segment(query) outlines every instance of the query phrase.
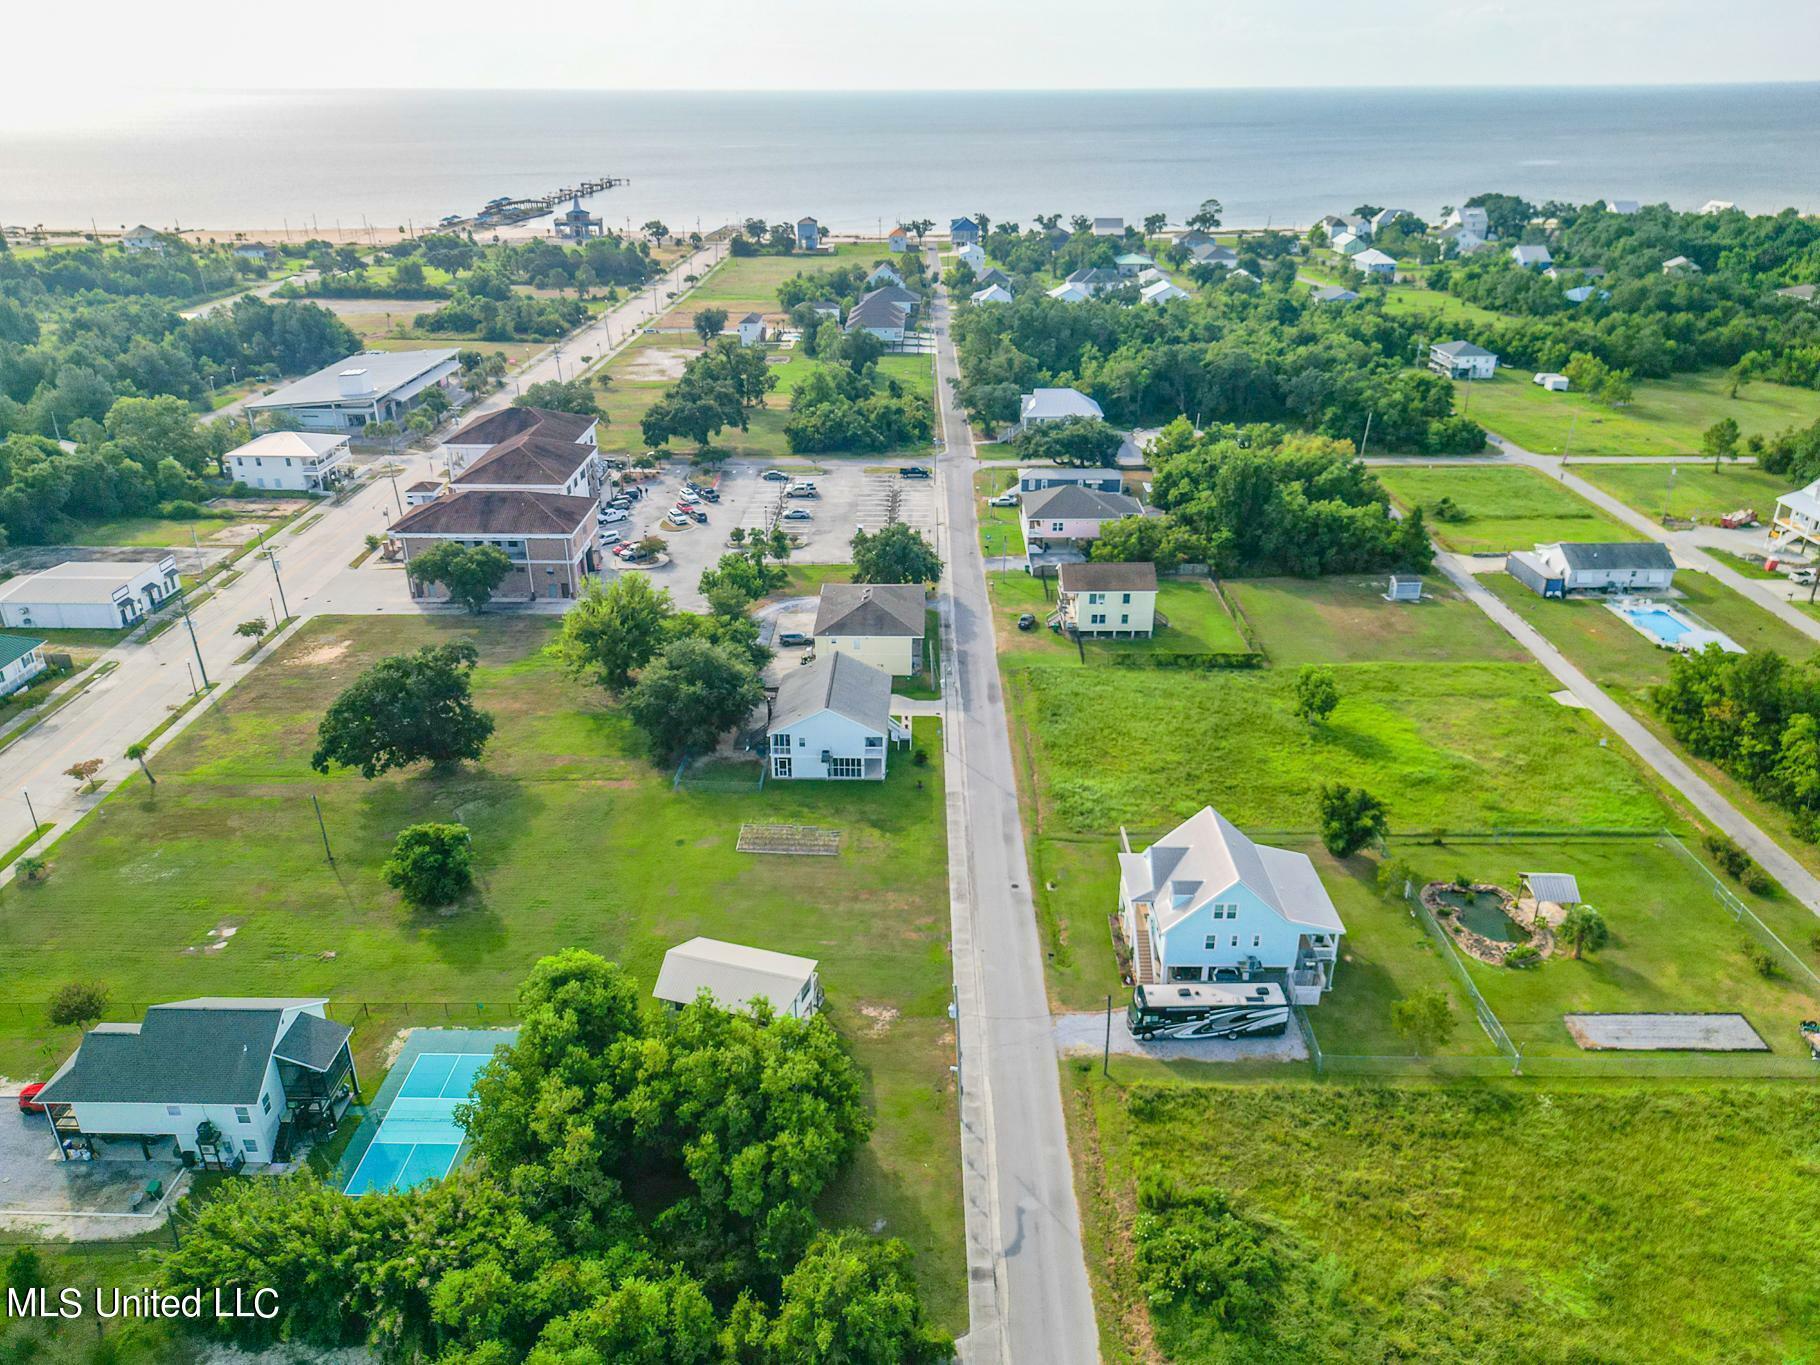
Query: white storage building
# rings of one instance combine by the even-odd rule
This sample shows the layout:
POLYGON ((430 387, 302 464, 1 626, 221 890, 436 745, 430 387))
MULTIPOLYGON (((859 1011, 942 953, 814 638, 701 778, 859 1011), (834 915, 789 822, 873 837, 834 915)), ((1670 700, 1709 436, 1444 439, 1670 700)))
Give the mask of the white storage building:
POLYGON ((0 583, 0 627, 40 629, 115 629, 134 624, 159 606, 178 589, 178 572, 173 555, 166 555, 158 561, 74 561, 0 583))

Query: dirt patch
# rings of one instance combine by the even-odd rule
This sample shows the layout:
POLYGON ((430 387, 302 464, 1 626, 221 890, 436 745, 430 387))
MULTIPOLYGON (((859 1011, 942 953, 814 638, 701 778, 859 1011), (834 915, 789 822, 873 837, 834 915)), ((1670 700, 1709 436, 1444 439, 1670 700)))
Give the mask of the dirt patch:
POLYGON ((206 538, 212 543, 237 545, 243 545, 253 540, 269 529, 270 523, 259 521, 230 524, 212 533, 206 538))
POLYGON ((900 1012, 897 1008, 889 1006, 862 1004, 858 1006, 859 1013, 871 1022, 870 1033, 874 1036, 884 1034, 899 1017, 900 1012))
POLYGON ((687 349, 650 347, 637 349, 616 367, 617 377, 632 380, 669 382, 680 378, 687 363, 697 352, 687 349))
POLYGON ((348 654, 352 646, 351 640, 329 642, 292 656, 286 661, 289 666, 298 667, 310 667, 330 664, 338 661, 348 654))

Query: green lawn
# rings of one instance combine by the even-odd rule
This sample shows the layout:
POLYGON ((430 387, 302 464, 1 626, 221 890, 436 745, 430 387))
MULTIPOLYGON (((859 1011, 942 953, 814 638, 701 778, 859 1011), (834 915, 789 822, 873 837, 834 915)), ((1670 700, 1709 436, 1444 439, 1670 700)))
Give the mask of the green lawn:
POLYGON ((1084 1060, 1064 1068, 1064 1088, 1104 1359, 1115 1365, 1158 1359, 1186 1362, 1365 1361, 1605 1361, 1625 1365, 1722 1360, 1762 1365, 1813 1359, 1820 1348, 1820 1300, 1812 1281, 1820 1187, 1809 1175, 1820 1103, 1807 1083, 1683 1084, 1493 1082, 1443 1088, 1420 1084, 1235 1084, 1219 1073, 1207 1085, 1171 1084, 1162 1068, 1116 1063, 1113 1082, 1084 1060), (1260 1237, 1277 1272, 1250 1319, 1236 1324, 1193 1300, 1152 1308, 1137 1276, 1132 1238, 1136 1183, 1145 1174, 1221 1191, 1260 1237))
POLYGON ((1666 516, 1711 523, 1740 508, 1753 508, 1765 522, 1771 516, 1778 496, 1790 489, 1790 481, 1746 465, 1723 466, 1716 474, 1709 463, 1691 462, 1679 465, 1639 465, 1583 464, 1574 466, 1574 474, 1654 519, 1666 516))
POLYGON ((729 257, 716 267, 663 325, 686 325, 696 312, 711 307, 723 307, 735 318, 747 312, 781 313, 777 295, 780 284, 799 273, 812 273, 860 262, 868 263, 889 256, 889 250, 881 241, 837 244, 831 254, 775 256, 729 257))
POLYGON ((1430 529, 1446 548, 1463 553, 1500 553, 1561 540, 1612 542, 1640 540, 1643 536, 1614 520, 1542 473, 1522 466, 1384 466, 1375 471, 1395 500, 1405 507, 1421 505, 1430 510, 1443 495, 1452 499, 1465 519, 1446 523, 1430 515, 1430 529))
MULTIPOLYGON (((1408 285, 1396 285, 1382 291, 1384 313, 1391 315, 1420 315, 1430 323, 1456 325, 1461 331, 1460 339, 1473 340, 1471 328, 1488 325, 1500 325, 1510 320, 1506 316, 1441 291, 1408 285)), ((1455 339, 1436 336, 1437 341, 1455 339)))
POLYGON ((1725 549, 1711 546, 1702 546, 1705 552, 1745 577, 1765 581, 1786 579, 1786 575, 1779 570, 1765 569, 1763 559, 1749 559, 1725 549))
POLYGON ((1272 662, 1283 667, 1309 663, 1525 661, 1528 654, 1442 578, 1425 578, 1424 601, 1414 604, 1385 601, 1386 576, 1309 578, 1279 578, 1225 581, 1225 591, 1249 621, 1272 662))
POLYGON ((77 523, 73 535, 74 543, 90 546, 145 547, 152 548, 189 547, 194 542, 207 542, 220 531, 261 518, 212 515, 193 519, 170 519, 154 517, 134 517, 77 523))
POLYGON ((69 979, 101 979, 111 990, 110 1019, 136 1019, 147 1003, 201 994, 324 994, 357 1027, 356 1047, 367 1072, 401 1024, 497 1021, 537 957, 576 944, 618 960, 650 984, 665 948, 700 933, 819 958, 831 1016, 864 1068, 879 1121, 871 1145, 827 1200, 835 1216, 907 1237, 940 1320, 952 1330, 964 1326, 964 1272, 949 1020, 948 891, 938 723, 916 722, 928 767, 898 761, 884 784, 776 784, 738 794, 679 790, 643 756, 640 738, 595 688, 571 680, 544 649, 555 623, 547 618, 479 618, 324 618, 313 621, 152 761, 158 785, 132 779, 54 846, 48 881, 0 888, 0 954, 7 962, 7 1010, 0 1012, 0 1075, 42 1077, 72 1048, 75 1034, 46 1023, 41 1002, 69 979), (475 694, 498 723, 484 762, 441 777, 418 771, 365 782, 356 774, 315 775, 306 762, 325 701, 378 654, 451 638, 472 640, 483 653, 475 694), (378 869, 400 827, 424 819, 460 820, 474 831, 478 889, 450 914, 414 914, 382 882, 378 869), (746 856, 733 847, 745 820, 834 825, 845 832, 837 858, 746 856), (318 795, 337 863, 325 862, 310 795, 318 795))
POLYGON ((1501 369, 1492 381, 1456 382, 1456 405, 1485 427, 1533 452, 1558 455, 1567 446, 1571 455, 1662 455, 1698 453, 1704 430, 1727 416, 1736 420, 1743 435, 1770 434, 1820 419, 1820 392, 1760 381, 1745 386, 1736 399, 1728 397, 1730 382, 1725 372, 1717 370, 1635 381, 1633 404, 1617 409, 1602 407, 1576 392, 1553 393, 1534 384, 1529 371, 1501 369))
POLYGON ((1041 831, 1158 831, 1209 803, 1247 830, 1309 830, 1315 826, 1314 792, 1324 781, 1361 784, 1385 800, 1394 830, 1521 828, 1655 829, 1667 815, 1622 750, 1601 745, 1605 730, 1585 714, 1551 701, 1552 683, 1537 665, 1457 662, 1449 665, 1348 664, 1337 667, 1341 703, 1324 726, 1309 726, 1290 712, 1293 673, 1284 670, 1188 672, 1090 668, 1010 667, 1007 680, 1015 727, 1027 743, 1038 786, 1041 831))
POLYGON ((1238 627, 1208 583, 1198 579, 1163 579, 1158 584, 1158 612, 1169 621, 1149 639, 1109 640, 1084 639, 1081 647, 1042 624, 1053 607, 1056 587, 1020 570, 988 573, 1000 658, 1007 667, 1036 663, 1079 664, 1083 650, 1088 664, 1110 664, 1121 656, 1165 654, 1247 653, 1248 647, 1238 627), (1038 629, 1023 632, 1017 628, 1018 617, 1027 612, 1037 617, 1038 629))

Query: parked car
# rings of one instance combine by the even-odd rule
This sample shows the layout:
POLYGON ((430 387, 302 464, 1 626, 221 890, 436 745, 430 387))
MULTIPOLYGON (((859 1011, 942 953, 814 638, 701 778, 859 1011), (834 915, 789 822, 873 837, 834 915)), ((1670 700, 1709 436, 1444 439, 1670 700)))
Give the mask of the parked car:
POLYGON ((598 516, 598 521, 603 524, 611 524, 628 521, 631 516, 626 509, 610 506, 600 509, 598 516))
POLYGON ((786 490, 786 496, 793 498, 819 498, 819 493, 813 484, 808 485, 793 485, 786 490))
POLYGON ((18 1106, 21 1112, 27 1114, 41 1114, 45 1112, 45 1106, 36 1102, 36 1097, 45 1088, 46 1082, 36 1082, 23 1086, 18 1095, 18 1106))
POLYGON ((690 528, 693 524, 689 517, 681 513, 673 511, 665 516, 663 524, 675 530, 685 530, 690 528))
POLYGON ((795 521, 806 521, 812 519, 812 513, 807 509, 798 507, 787 510, 782 516, 782 520, 795 521))
POLYGON ((773 468, 763 471, 761 478, 766 481, 789 481, 791 476, 783 470, 773 468))
POLYGON ((678 494, 678 503, 693 505, 701 500, 698 493, 686 487, 678 494))
POLYGON ((1018 630, 1023 631, 1030 631, 1036 629, 1037 619, 1033 613, 1026 612, 1020 615, 1017 622, 1018 630))
POLYGON ((707 513, 699 508, 692 508, 687 510, 687 515, 698 524, 707 524, 709 520, 707 513))
POLYGON ((931 478, 931 472, 927 467, 919 465, 905 466, 899 470, 899 477, 906 479, 927 479, 931 478))
POLYGON ((797 631, 784 631, 777 635, 776 642, 779 647, 788 648, 796 648, 807 647, 811 642, 811 636, 803 632, 797 631))
POLYGON ((638 559, 640 553, 635 545, 623 543, 613 546, 611 552, 622 560, 633 561, 638 559))
POLYGON ((616 544, 622 540, 622 533, 616 529, 603 528, 598 533, 599 543, 605 546, 616 544))
POLYGON ((698 490, 699 494, 702 499, 710 503, 717 504, 720 502, 720 495, 716 489, 708 488, 698 490))
POLYGON ((1019 503, 1019 496, 1016 490, 1010 490, 989 499, 988 504, 993 507, 1016 507, 1019 503))

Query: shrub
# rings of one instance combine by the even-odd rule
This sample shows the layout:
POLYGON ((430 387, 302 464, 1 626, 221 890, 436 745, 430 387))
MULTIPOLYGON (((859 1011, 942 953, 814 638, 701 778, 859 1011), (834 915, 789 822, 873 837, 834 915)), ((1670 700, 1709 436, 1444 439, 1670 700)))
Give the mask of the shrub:
POLYGON ((1761 896, 1771 896, 1776 888, 1774 882, 1760 866, 1751 865, 1740 877, 1741 884, 1751 893, 1761 896))
POLYGON ((1539 950, 1530 944, 1522 944, 1510 950, 1504 958, 1504 966, 1516 969, 1528 969, 1537 966, 1541 960, 1539 950))
POLYGON ((1426 1052, 1445 1043, 1452 1036, 1457 1022, 1446 994, 1442 990, 1432 988, 1418 991, 1391 1004, 1392 1027, 1419 1052, 1426 1052))
POLYGON ((428 822, 408 827, 399 834, 390 859, 383 865, 382 873, 388 884, 399 890, 408 903, 421 907, 443 906, 455 900, 472 884, 470 831, 463 825, 428 822))
POLYGON ((39 882, 48 875, 50 865, 45 859, 34 856, 27 856, 19 859, 17 865, 20 873, 27 882, 39 882))
POLYGON ((912 759, 914 766, 926 766, 929 761, 927 751, 923 748, 919 747, 914 750, 912 759))
POLYGON ((1140 1280, 1151 1303, 1162 1308, 1176 1303, 1198 1315, 1211 1316, 1227 1328, 1242 1328, 1268 1315, 1272 1305, 1271 1291, 1283 1277, 1285 1265, 1264 1236, 1264 1229, 1236 1212, 1225 1195, 1212 1187, 1183 1188, 1158 1176, 1145 1176, 1139 1187, 1139 1209, 1133 1229, 1140 1280))
POLYGON ((209 514, 199 503, 185 499, 179 499, 163 503, 159 509, 161 515, 165 518, 179 520, 191 520, 203 518, 209 514))
POLYGON ((1331 783, 1321 788, 1318 797, 1321 836, 1326 849, 1336 857, 1347 857, 1369 844, 1383 839, 1388 832, 1388 823, 1382 803, 1367 791, 1331 783))
POLYGON ((1775 977, 1779 972, 1779 966, 1776 956, 1768 947, 1753 940, 1744 942, 1743 948, 1746 960, 1758 974, 1766 978, 1775 977))
POLYGON ((1393 858, 1385 861, 1379 866, 1376 876, 1377 885, 1381 894, 1388 898, 1401 898, 1404 893, 1404 888, 1415 881, 1414 868, 1403 858, 1393 858))
POLYGON ((103 982, 68 982, 55 991, 49 1003, 49 1015, 51 1023, 61 1026, 82 1026, 99 1019, 106 1011, 108 1000, 108 988, 103 982))
POLYGON ((1746 870, 1753 865, 1748 855, 1734 840, 1724 834, 1715 832, 1705 835, 1702 841, 1703 846, 1721 869, 1734 878, 1742 878, 1746 870))

